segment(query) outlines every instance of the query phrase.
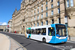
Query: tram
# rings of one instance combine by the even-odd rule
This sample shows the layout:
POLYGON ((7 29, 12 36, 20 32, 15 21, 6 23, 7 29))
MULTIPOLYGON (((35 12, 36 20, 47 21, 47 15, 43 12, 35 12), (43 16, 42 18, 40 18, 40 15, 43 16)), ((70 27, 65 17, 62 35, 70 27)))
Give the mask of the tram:
POLYGON ((52 24, 50 25, 40 26, 36 27, 32 27, 26 28, 27 39, 28 38, 36 40, 41 41, 48 43, 54 43, 54 44, 58 43, 62 43, 67 42, 68 37, 67 26, 64 24, 52 24))

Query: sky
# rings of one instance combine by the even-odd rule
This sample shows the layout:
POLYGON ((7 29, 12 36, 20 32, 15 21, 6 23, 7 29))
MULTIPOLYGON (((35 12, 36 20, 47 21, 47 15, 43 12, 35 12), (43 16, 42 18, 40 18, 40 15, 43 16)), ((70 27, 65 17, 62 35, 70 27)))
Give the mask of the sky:
MULTIPOLYGON (((22 0, 0 0, 0 25, 7 25, 9 20, 12 19, 12 15, 16 7, 18 11, 20 9, 22 0)), ((69 0, 71 1, 71 5, 73 6, 73 0, 69 0)))
POLYGON ((21 6, 21 1, 23 0, 0 0, 0 25, 7 25, 9 20, 12 19, 12 15, 16 7, 17 9, 18 10, 19 10, 21 6))

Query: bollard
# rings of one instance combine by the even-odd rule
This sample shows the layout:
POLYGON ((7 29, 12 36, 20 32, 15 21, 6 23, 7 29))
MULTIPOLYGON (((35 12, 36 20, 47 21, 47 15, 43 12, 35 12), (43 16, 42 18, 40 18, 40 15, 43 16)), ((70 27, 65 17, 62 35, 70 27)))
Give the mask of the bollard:
POLYGON ((69 36, 69 40, 72 40, 70 38, 70 34, 69 36))

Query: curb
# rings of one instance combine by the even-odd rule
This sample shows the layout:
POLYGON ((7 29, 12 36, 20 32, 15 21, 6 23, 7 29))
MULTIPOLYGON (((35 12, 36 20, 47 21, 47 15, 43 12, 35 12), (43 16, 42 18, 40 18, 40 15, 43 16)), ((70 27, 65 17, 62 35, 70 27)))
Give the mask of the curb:
POLYGON ((66 42, 75 43, 75 41, 68 41, 66 42))
POLYGON ((5 35, 10 41, 9 50, 12 50, 10 49, 11 47, 11 41, 9 37, 10 36, 5 35))
MULTIPOLYGON (((25 36, 25 34, 13 33, 10 34, 20 35, 25 36)), ((10 32, 5 32, 8 33, 10 32)))
POLYGON ((5 34, 2 34, 5 35, 6 37, 8 37, 9 40, 10 40, 10 46, 9 46, 9 50, 10 50, 11 47, 11 41, 10 38, 13 39, 15 43, 17 43, 17 45, 19 45, 23 50, 27 50, 25 47, 22 46, 20 43, 18 43, 17 41, 10 37, 11 37, 5 34), (10 38, 9 38, 10 37, 10 38))
POLYGON ((14 40, 14 42, 18 44, 23 50, 28 50, 19 43, 12 38, 10 36, 10 38, 14 40))

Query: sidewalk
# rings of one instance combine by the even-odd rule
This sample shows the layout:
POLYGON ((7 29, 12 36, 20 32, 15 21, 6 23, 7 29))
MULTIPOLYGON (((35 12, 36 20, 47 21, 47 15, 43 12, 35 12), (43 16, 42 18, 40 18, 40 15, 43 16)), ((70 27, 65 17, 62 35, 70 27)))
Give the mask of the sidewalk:
POLYGON ((8 36, 5 35, 0 33, 0 50, 26 50, 26 48, 25 48, 13 39, 8 37, 8 36))
POLYGON ((10 50, 9 46, 10 48, 10 41, 5 35, 1 34, 0 35, 0 50, 10 50))
POLYGON ((75 37, 69 37, 71 38, 67 41, 75 41, 75 37))

